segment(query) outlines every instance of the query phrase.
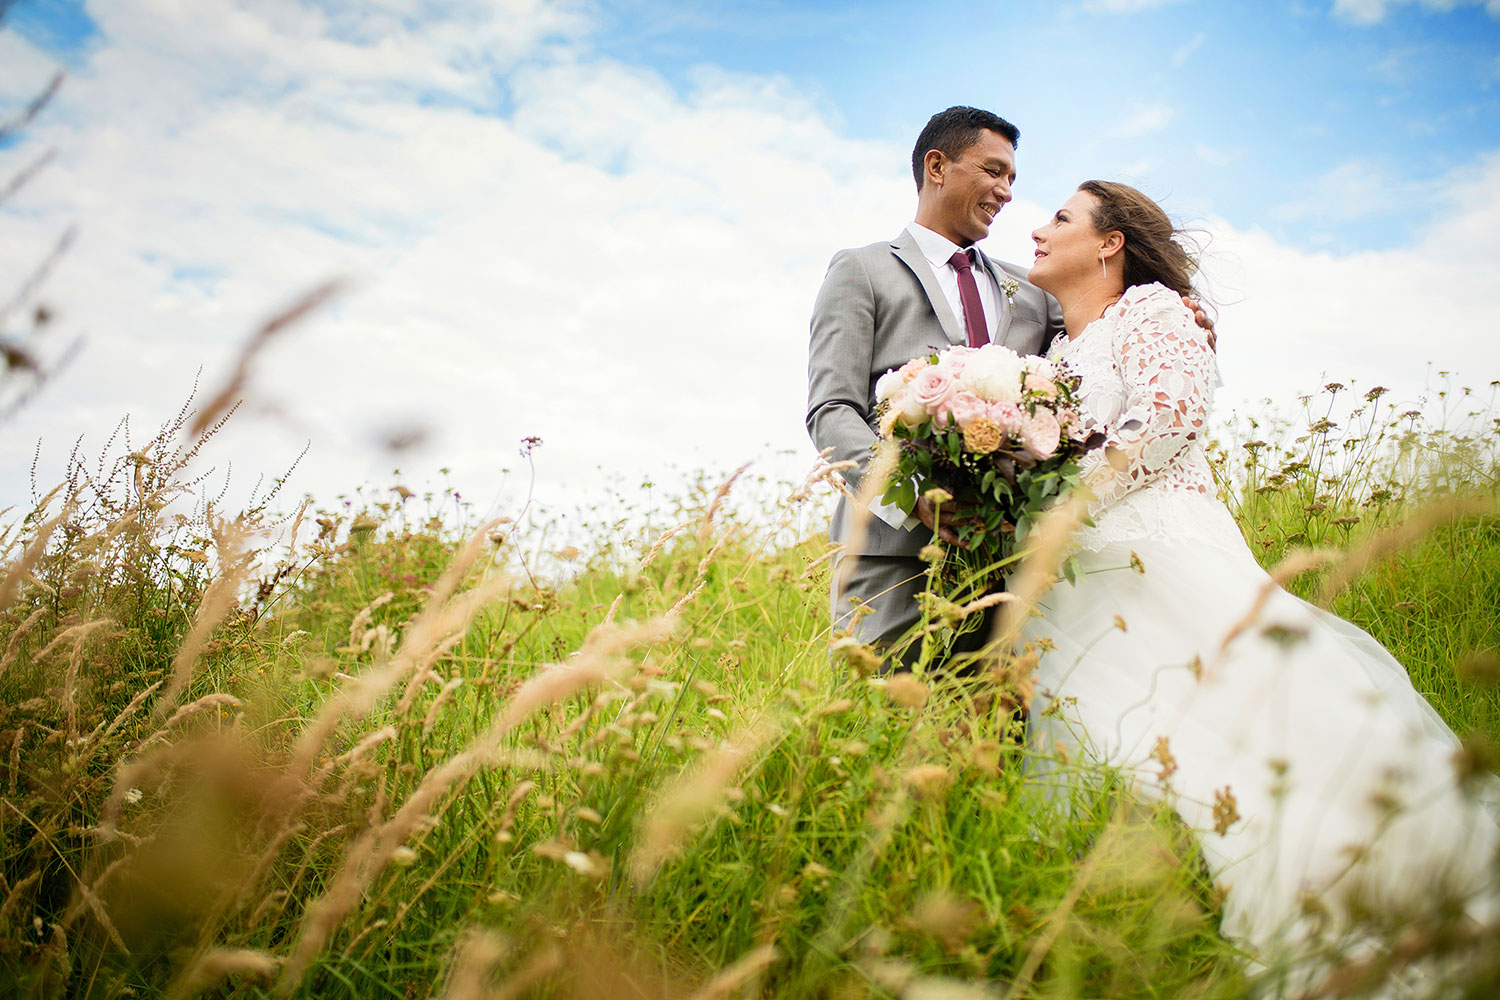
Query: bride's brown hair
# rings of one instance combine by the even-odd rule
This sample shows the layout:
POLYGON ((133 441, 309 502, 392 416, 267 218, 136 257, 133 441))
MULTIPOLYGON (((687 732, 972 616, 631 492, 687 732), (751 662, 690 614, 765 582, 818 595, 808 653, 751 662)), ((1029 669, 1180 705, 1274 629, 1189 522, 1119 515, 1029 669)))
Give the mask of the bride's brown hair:
POLYGON ((1124 236, 1124 287, 1158 282, 1182 295, 1195 295, 1190 279, 1197 269, 1196 259, 1178 240, 1182 233, 1154 201, 1133 187, 1115 182, 1088 180, 1077 188, 1094 196, 1098 203, 1092 213, 1092 223, 1101 234, 1119 230, 1124 236))

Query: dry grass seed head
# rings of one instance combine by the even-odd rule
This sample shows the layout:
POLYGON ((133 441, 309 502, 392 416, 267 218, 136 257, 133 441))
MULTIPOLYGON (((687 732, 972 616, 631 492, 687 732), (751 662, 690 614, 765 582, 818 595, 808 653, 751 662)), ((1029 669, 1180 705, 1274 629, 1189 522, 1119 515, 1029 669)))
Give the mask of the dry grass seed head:
POLYGON ((418 826, 430 821, 441 798, 487 765, 503 758, 501 743, 505 736, 533 712, 598 683, 618 678, 631 664, 623 655, 631 648, 670 636, 673 622, 660 620, 629 627, 595 627, 572 662, 547 669, 523 685, 490 728, 463 750, 426 775, 416 789, 387 822, 375 824, 351 846, 325 893, 308 905, 303 923, 276 988, 283 996, 294 990, 337 926, 358 903, 367 888, 418 826))
MULTIPOLYGON (((9 566, 0 580, 0 611, 7 610, 14 602, 19 593, 23 581, 29 579, 35 567, 45 553, 48 541, 57 527, 73 514, 74 506, 66 503, 61 513, 40 526, 31 544, 25 549, 20 558, 9 566)), ((49 498, 58 491, 56 487, 48 496, 49 498)), ((38 509, 45 509, 45 499, 38 509)))
POLYGON ((256 982, 268 982, 275 976, 281 961, 267 952, 251 949, 220 948, 211 950, 202 955, 169 986, 166 995, 169 999, 193 997, 216 987, 233 977, 239 977, 256 982))
POLYGON ((775 727, 763 716, 729 739, 691 768, 679 774, 644 820, 638 844, 629 861, 631 876, 637 886, 645 886, 664 861, 674 853, 696 825, 710 817, 725 798, 725 793, 754 761, 756 753, 775 735, 775 727))
POLYGON ((454 947, 446 983, 440 996, 444 1000, 483 1000, 491 995, 490 982, 497 967, 510 953, 511 945, 508 940, 491 930, 472 928, 463 933, 454 947))
POLYGON ((927 703, 930 693, 929 688, 914 676, 908 673, 900 673, 887 680, 884 685, 886 698, 898 706, 909 709, 919 708, 927 703))
POLYGON ((235 601, 237 589, 247 576, 253 563, 254 553, 245 548, 249 528, 241 516, 234 521, 214 523, 214 531, 220 563, 220 573, 207 589, 200 600, 192 630, 179 647, 170 671, 170 681, 156 707, 157 716, 163 715, 174 705, 188 685, 192 670, 212 634, 222 622, 235 601))

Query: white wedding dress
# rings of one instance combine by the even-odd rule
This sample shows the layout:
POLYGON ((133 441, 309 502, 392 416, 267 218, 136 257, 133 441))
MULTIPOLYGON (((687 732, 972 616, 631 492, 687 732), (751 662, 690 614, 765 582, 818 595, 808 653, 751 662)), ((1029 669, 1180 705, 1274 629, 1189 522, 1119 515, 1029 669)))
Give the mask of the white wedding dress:
POLYGON ((1060 336, 1048 356, 1078 375, 1087 416, 1106 431, 1116 462, 1093 451, 1083 470, 1099 498, 1075 544, 1086 575, 1053 587, 1022 639, 1044 642, 1028 738, 1044 755, 1057 746, 1130 772, 1141 795, 1166 799, 1197 836, 1209 871, 1224 895, 1221 931, 1264 963, 1301 963, 1303 983, 1320 967, 1312 955, 1347 927, 1347 917, 1362 905, 1380 913, 1422 913, 1448 892, 1460 897, 1478 920, 1495 918, 1495 858, 1500 836, 1488 806, 1460 788, 1454 771, 1455 736, 1411 685, 1404 668, 1365 632, 1271 585, 1217 494, 1203 445, 1217 366, 1204 334, 1174 292, 1157 284, 1135 287, 1073 341, 1060 336))

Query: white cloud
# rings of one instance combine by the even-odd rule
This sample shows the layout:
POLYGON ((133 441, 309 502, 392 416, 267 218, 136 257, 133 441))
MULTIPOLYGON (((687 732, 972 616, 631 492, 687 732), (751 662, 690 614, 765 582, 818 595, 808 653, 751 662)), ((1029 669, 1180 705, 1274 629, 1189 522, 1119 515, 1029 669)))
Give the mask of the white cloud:
POLYGON ((1277 220, 1327 226, 1395 211, 1399 206, 1415 204, 1425 200, 1429 184, 1394 180, 1376 165, 1365 161, 1350 161, 1338 165, 1313 179, 1296 192, 1295 196, 1274 206, 1271 213, 1277 220))
POLYGON ((1120 122, 1110 130, 1110 135, 1117 138, 1138 138, 1164 129, 1178 116, 1178 110, 1168 105, 1158 103, 1150 105, 1138 105, 1125 112, 1120 122))
MULTIPOLYGON (((503 57, 517 65, 500 77, 484 40, 516 27, 508 17, 438 22, 397 37, 357 25, 284 26, 269 16, 164 5, 157 9, 105 7, 94 13, 110 43, 67 89, 53 123, 36 138, 62 147, 63 159, 26 193, 26 216, 8 215, 0 267, 17 274, 67 217, 81 220, 82 240, 49 286, 66 328, 90 333, 85 355, 0 441, 7 503, 20 498, 34 438, 44 434, 52 473, 79 432, 99 444, 121 412, 134 411, 138 427, 168 416, 202 364, 212 384, 252 324, 290 294, 332 273, 354 274, 359 285, 341 304, 288 335, 261 363, 251 402, 288 417, 241 419, 217 452, 233 458, 246 485, 261 471, 277 472, 311 435, 315 447, 293 483, 325 498, 385 472, 392 459, 369 445, 382 428, 419 421, 436 433, 426 466, 449 465, 471 494, 493 495, 522 435, 540 434, 543 486, 597 483, 606 471, 662 474, 662 464, 734 466, 775 446, 802 448, 798 469, 812 460, 801 426, 807 312, 828 258, 838 246, 892 237, 912 209, 903 151, 843 140, 783 82, 703 72, 691 94, 678 95, 652 74, 603 59, 503 57), (397 54, 388 79, 357 35, 397 54), (473 113, 469 105, 498 102, 497 86, 508 90, 508 116, 473 113), (420 78, 441 79, 440 101, 416 85, 420 78)), ((0 152, 0 174, 25 151, 0 152)))
POLYGON ((1379 383, 1396 390, 1395 398, 1412 399, 1423 390, 1427 362, 1481 386, 1500 376, 1500 346, 1491 333, 1500 326, 1500 271, 1493 267, 1491 242, 1500 220, 1500 155, 1497 151, 1475 167, 1448 178, 1444 184, 1446 209, 1412 246, 1338 256, 1280 244, 1259 229, 1237 230, 1219 221, 1208 225, 1215 238, 1205 270, 1225 305, 1219 349, 1226 382, 1225 403, 1242 405, 1264 397, 1287 401, 1293 393, 1317 388, 1320 374, 1343 381, 1355 378, 1365 389, 1379 383))
MULTIPOLYGON (((218 0, 206 8, 162 1, 92 7, 106 40, 26 145, 0 152, 0 177, 50 143, 63 155, 0 219, 0 274, 21 274, 69 219, 80 222, 81 239, 47 289, 63 334, 82 330, 90 341, 75 365, 0 435, 0 506, 23 500, 33 441, 45 437, 42 480, 54 477, 75 437, 97 450, 121 414, 133 411, 138 434, 173 413, 200 365, 213 386, 252 325, 290 295, 331 274, 352 274, 359 283, 341 302, 285 336, 258 363, 248 412, 216 444, 216 462, 233 459, 239 484, 280 472, 310 436, 314 447, 291 484, 327 501, 402 464, 412 486, 439 466, 478 504, 524 492, 515 448, 522 435, 540 434, 538 497, 561 505, 616 478, 758 462, 795 473, 814 457, 802 427, 807 313, 834 250, 891 237, 910 216, 914 201, 903 147, 846 139, 787 81, 701 70, 685 94, 638 67, 590 56, 582 16, 521 3, 491 17, 486 3, 446 8, 444 19, 408 25, 380 12, 307 14, 286 1, 246 11, 218 0), (423 424, 434 436, 423 452, 391 456, 373 444, 382 431, 423 424)), ((1427 361, 1486 379, 1500 371, 1494 337, 1500 293, 1488 243, 1500 220, 1500 156, 1443 183, 1452 207, 1415 246, 1345 257, 1279 244, 1262 232, 1212 224, 1227 400, 1286 395, 1318 385, 1318 374, 1399 384, 1427 361)), ((1027 201, 1025 188, 999 219, 985 249, 1016 262, 1031 260, 1029 233, 1055 206, 1027 201)))
POLYGON ((1384 19, 1390 8, 1415 2, 1426 11, 1448 12, 1460 6, 1483 6, 1490 15, 1500 17, 1500 0, 1334 0, 1333 15, 1356 24, 1367 25, 1378 23, 1384 19))
POLYGON ((1171 62, 1174 67, 1181 67, 1191 55, 1207 41, 1207 33, 1199 31, 1194 37, 1177 48, 1172 54, 1171 62))
POLYGON ((15 34, 0 31, 0 113, 12 112, 29 103, 43 88, 56 70, 51 61, 15 34))

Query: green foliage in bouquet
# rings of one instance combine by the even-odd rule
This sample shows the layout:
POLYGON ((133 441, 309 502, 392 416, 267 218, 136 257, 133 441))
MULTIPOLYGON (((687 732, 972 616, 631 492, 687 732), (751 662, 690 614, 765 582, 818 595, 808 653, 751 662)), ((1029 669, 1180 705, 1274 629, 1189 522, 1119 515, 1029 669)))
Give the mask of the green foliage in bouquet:
POLYGON ((933 569, 929 590, 944 600, 965 604, 996 588, 1000 572, 1015 558, 1035 518, 1060 499, 1083 486, 1079 460, 1089 450, 1103 443, 1103 435, 1089 427, 1077 402, 1079 379, 1042 358, 1023 358, 997 344, 974 349, 957 347, 913 361, 884 377, 877 388, 881 436, 897 445, 895 464, 883 500, 910 512, 922 496, 936 503, 938 524, 950 527, 962 543, 945 551, 925 550, 933 569))

